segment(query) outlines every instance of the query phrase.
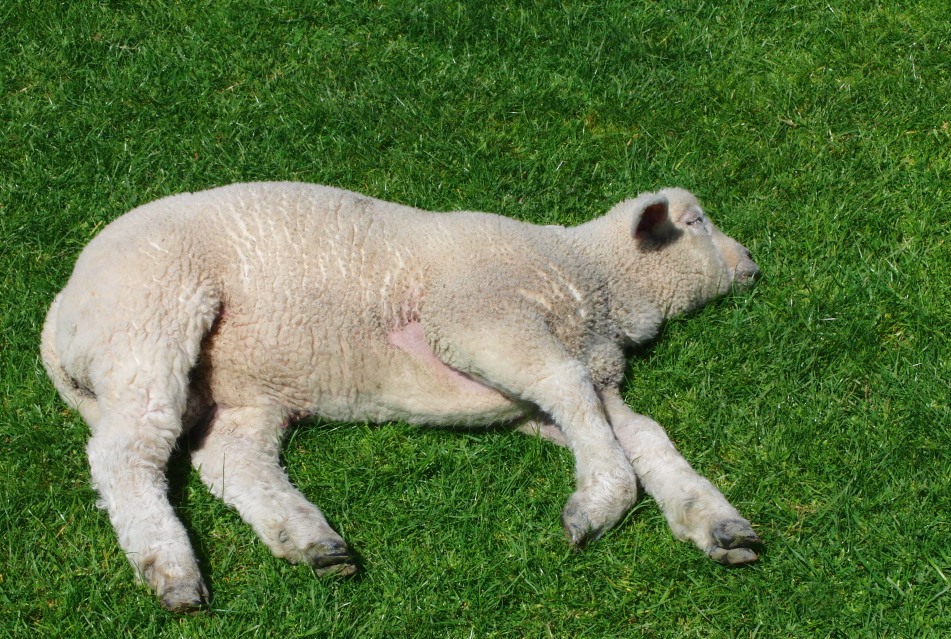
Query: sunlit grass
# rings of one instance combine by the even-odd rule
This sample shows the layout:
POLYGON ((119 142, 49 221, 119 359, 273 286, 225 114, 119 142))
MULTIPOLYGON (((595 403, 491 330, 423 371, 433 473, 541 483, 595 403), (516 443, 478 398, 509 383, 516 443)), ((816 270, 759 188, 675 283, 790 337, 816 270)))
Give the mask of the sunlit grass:
POLYGON ((881 5, 867 2, 596 3, 120 2, 10 2, 0 8, 0 416, 1 636, 522 637, 947 636, 951 631, 948 588, 951 575, 951 409, 951 209, 948 205, 951 162, 951 22, 941 1, 881 5), (577 223, 638 192, 676 183, 697 192, 719 226, 751 248, 764 273, 757 288, 669 324, 657 345, 631 361, 628 403, 665 424, 687 458, 722 488, 764 537, 767 551, 757 566, 728 571, 672 537, 653 502, 645 498, 621 526, 581 553, 567 548, 558 514, 571 489, 571 460, 564 451, 502 432, 466 435, 407 427, 319 424, 293 431, 285 456, 292 480, 321 507, 361 557, 362 577, 335 583, 274 559, 232 510, 215 501, 185 467, 178 502, 214 592, 213 613, 178 619, 163 612, 133 578, 104 513, 95 509, 83 449, 88 429, 58 400, 37 359, 38 332, 48 303, 66 281, 78 251, 103 225, 129 208, 164 194, 253 179, 294 179, 332 184, 431 209, 483 209, 541 223, 577 223))

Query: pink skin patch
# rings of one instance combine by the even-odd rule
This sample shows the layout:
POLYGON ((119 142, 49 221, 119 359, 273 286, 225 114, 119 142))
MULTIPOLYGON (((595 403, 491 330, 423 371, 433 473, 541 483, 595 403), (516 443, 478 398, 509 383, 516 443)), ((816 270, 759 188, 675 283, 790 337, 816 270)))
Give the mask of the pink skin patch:
POLYGON ((435 355, 426 339, 422 325, 417 321, 413 321, 388 333, 388 341, 414 358, 432 373, 435 377, 443 379, 451 385, 462 391, 485 393, 495 391, 472 377, 454 369, 444 363, 435 355))

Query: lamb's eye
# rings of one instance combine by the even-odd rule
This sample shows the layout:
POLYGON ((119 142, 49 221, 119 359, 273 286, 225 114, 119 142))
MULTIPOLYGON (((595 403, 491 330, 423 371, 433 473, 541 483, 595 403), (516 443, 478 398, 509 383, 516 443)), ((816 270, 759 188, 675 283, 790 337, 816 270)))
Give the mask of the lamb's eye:
POLYGON ((689 211, 683 216, 682 221, 685 225, 692 226, 697 225, 702 223, 703 217, 702 213, 695 209, 689 211))

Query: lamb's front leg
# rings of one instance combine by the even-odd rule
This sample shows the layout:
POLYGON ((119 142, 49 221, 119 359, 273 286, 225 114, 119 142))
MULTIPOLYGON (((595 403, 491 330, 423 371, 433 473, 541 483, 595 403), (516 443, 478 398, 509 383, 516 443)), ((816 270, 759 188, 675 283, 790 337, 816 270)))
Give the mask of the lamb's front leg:
POLYGON ((568 447, 574 453, 576 464, 576 490, 563 508, 562 521, 566 533, 573 544, 581 545, 596 539, 619 522, 634 504, 637 496, 637 483, 634 470, 628 462, 605 417, 603 409, 594 389, 581 369, 570 365, 531 389, 536 393, 532 400, 554 419, 564 434, 568 447))
POLYGON ((450 364, 517 399, 534 404, 557 424, 564 436, 564 441, 575 457, 576 490, 565 505, 562 515, 562 523, 571 542, 578 545, 594 540, 621 520, 636 500, 637 482, 634 471, 617 441, 607 420, 601 402, 585 368, 568 356, 557 342, 543 329, 531 330, 532 326, 523 326, 521 335, 511 339, 497 339, 495 335, 505 335, 505 329, 490 327, 481 332, 457 331, 454 342, 442 348, 450 354, 450 364))
POLYGON ((744 564, 758 560, 756 549, 761 542, 748 521, 744 519, 712 483, 697 473, 678 452, 662 427, 650 418, 634 413, 625 403, 615 388, 600 394, 616 437, 630 460, 643 487, 659 504, 675 536, 683 540, 690 540, 713 559, 725 564, 744 564))

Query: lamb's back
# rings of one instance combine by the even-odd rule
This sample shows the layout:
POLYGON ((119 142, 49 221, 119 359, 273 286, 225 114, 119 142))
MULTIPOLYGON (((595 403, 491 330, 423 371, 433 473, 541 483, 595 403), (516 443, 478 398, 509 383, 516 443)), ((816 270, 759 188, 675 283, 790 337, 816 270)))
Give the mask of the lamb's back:
POLYGON ((476 213, 432 213, 328 187, 281 183, 240 185, 200 195, 209 199, 204 216, 193 224, 206 224, 207 252, 222 278, 222 315, 206 347, 212 393, 221 403, 246 399, 249 387, 275 394, 276 400, 303 414, 315 412, 330 418, 379 420, 399 418, 441 422, 492 421, 512 415, 513 404, 494 391, 454 373, 428 353, 421 322, 434 288, 475 286, 473 281, 458 281, 485 269, 523 225, 493 215, 476 213), (500 236, 499 224, 513 227, 500 236))

